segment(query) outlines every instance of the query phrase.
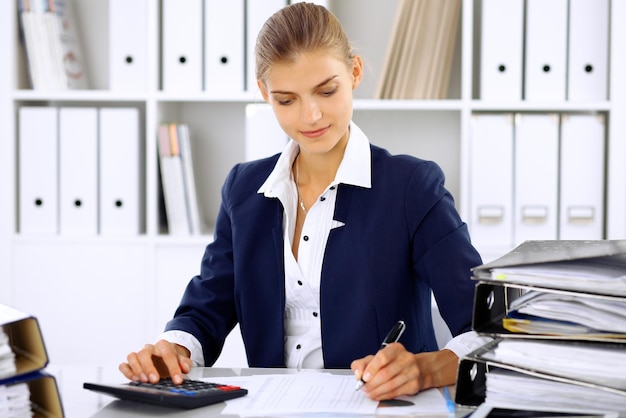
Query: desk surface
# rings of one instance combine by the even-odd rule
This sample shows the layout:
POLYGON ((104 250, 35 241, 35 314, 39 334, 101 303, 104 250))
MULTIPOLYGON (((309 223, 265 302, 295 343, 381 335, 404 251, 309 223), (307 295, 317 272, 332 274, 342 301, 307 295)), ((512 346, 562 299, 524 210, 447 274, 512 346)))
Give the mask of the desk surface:
MULTIPOLYGON (((165 416, 175 418, 203 417, 203 418, 231 416, 236 418, 236 415, 222 415, 222 411, 225 406, 223 402, 205 407, 192 410, 180 410, 127 401, 118 400, 112 397, 92 392, 82 388, 83 382, 113 383, 118 382, 123 382, 124 378, 115 367, 61 366, 50 366, 47 371, 56 377, 61 395, 66 418, 117 418, 165 416)), ((287 369, 211 368, 194 368, 188 376, 193 379, 221 376, 246 376, 262 374, 277 374, 296 373, 298 371, 287 369)), ((335 374, 351 374, 350 370, 326 370, 335 374)), ((457 412, 457 417, 465 416, 468 410, 457 412)), ((355 417, 364 417, 364 415, 355 415, 355 417)), ((345 415, 341 416, 349 418, 345 415)))

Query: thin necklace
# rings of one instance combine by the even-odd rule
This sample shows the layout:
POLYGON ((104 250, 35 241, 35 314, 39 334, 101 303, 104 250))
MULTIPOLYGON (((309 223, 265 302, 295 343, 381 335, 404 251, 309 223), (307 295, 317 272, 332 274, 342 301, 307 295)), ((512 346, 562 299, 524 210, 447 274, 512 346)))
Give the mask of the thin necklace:
POLYGON ((295 180, 298 198, 300 207, 305 214, 307 213, 303 200, 299 191, 299 168, 298 159, 296 159, 296 178, 295 180))

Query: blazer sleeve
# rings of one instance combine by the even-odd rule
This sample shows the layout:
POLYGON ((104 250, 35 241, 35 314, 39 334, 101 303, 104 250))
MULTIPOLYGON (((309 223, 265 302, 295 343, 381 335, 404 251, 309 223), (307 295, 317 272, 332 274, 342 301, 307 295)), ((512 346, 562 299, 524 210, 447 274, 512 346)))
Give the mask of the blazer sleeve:
POLYGON ((467 225, 463 222, 454 205, 454 199, 444 185, 445 179, 444 174, 436 163, 423 161, 414 172, 407 186, 411 197, 407 198, 407 218, 413 219, 413 265, 419 276, 425 278, 433 292, 439 310, 453 337, 471 329, 471 325, 475 284, 471 279, 471 268, 482 263, 480 256, 471 243, 467 225), (410 193, 413 189, 417 193, 410 193))
POLYGON ((196 337, 202 346, 206 366, 212 365, 220 355, 227 335, 235 327, 237 320, 234 299, 234 272, 231 221, 229 208, 230 200, 230 190, 237 172, 236 166, 228 176, 222 188, 222 202, 216 220, 214 240, 206 248, 202 259, 200 274, 192 278, 187 286, 173 319, 167 323, 166 330, 180 330, 190 333, 196 337))

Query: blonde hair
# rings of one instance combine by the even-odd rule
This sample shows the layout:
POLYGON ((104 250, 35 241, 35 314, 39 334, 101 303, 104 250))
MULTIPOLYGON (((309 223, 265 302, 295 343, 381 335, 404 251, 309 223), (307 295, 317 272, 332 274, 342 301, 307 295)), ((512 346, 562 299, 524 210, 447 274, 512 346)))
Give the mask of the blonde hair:
POLYGON ((311 3, 299 2, 285 7, 274 14, 266 21, 258 35, 255 48, 256 68, 256 76, 258 80, 264 80, 273 64, 293 61, 301 53, 313 52, 321 50, 327 50, 346 62, 346 65, 351 66, 354 55, 349 41, 339 21, 334 14, 322 6, 311 3))

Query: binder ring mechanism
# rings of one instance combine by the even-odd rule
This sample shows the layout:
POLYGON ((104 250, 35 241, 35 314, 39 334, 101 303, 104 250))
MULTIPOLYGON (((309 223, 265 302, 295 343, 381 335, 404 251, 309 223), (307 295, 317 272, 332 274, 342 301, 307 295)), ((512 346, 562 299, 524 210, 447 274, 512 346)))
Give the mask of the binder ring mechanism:
POLYGON ((504 218, 504 207, 497 205, 486 205, 478 207, 478 222, 482 224, 497 224, 502 222, 504 218))
POLYGON ((521 211, 521 219, 523 223, 528 224, 539 224, 547 222, 548 218, 548 209, 546 206, 538 205, 530 205, 526 206, 522 206, 521 211))
POLYGON ((570 206, 567 210, 567 215, 568 223, 573 224, 584 224, 593 223, 595 216, 595 211, 594 207, 590 206, 570 206))

